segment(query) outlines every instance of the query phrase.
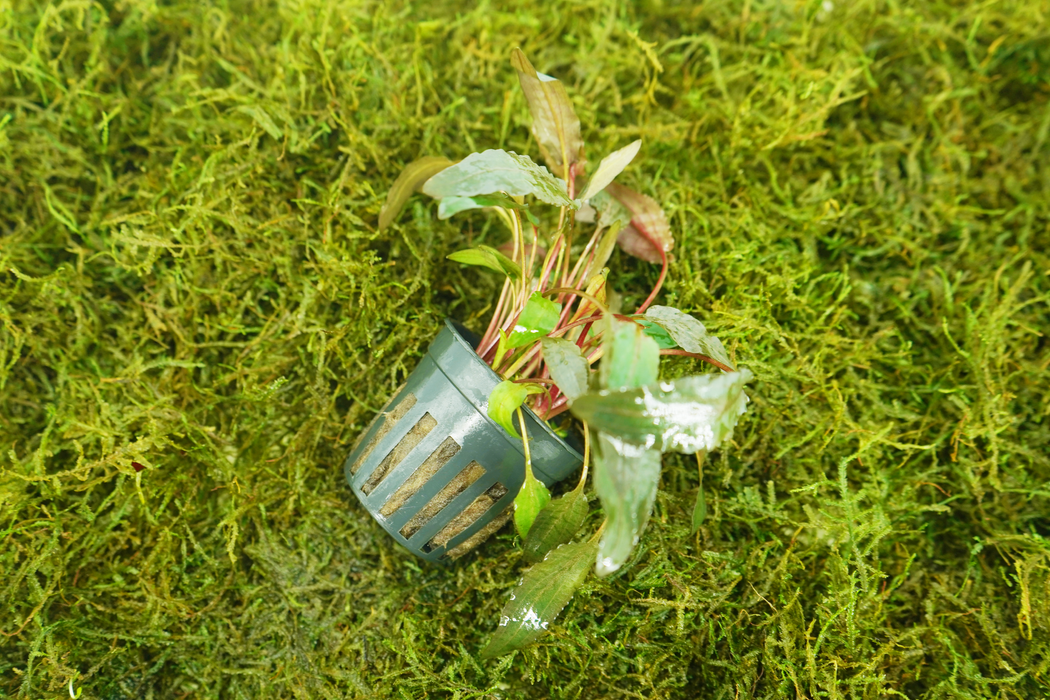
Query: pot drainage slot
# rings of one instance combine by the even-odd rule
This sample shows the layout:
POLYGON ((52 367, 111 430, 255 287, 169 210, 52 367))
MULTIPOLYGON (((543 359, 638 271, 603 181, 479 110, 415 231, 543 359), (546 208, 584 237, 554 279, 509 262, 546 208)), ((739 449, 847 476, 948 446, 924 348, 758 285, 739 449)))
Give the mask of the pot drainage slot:
POLYGON ((428 522, 457 496, 465 490, 485 474, 485 470, 477 461, 472 461, 455 477, 447 484, 407 523, 401 528, 400 532, 407 540, 413 535, 424 525, 428 522))
POLYGON ((463 532, 482 516, 509 491, 503 484, 497 482, 484 493, 479 496, 431 539, 422 549, 426 552, 444 546, 452 539, 463 532))
POLYGON ((375 469, 361 489, 364 494, 370 494, 389 472, 401 462, 422 440, 438 424, 428 411, 419 420, 398 443, 375 469))
MULTIPOLYGON (((382 411, 373 419, 373 423, 386 415, 386 419, 375 434, 369 441, 351 468, 351 475, 355 475, 371 453, 375 447, 408 412, 416 403, 416 398, 414 394, 409 394, 388 414, 382 411)), ((368 433, 367 429, 364 434, 368 433)))
MULTIPOLYGON (((388 517, 400 508, 413 496, 453 457, 458 453, 461 447, 452 437, 448 437, 420 466, 416 471, 412 473, 387 501, 380 510, 381 515, 388 517)), ((471 467, 469 466, 456 478, 459 479, 471 467)))
POLYGON ((499 515, 473 535, 441 556, 442 560, 450 559, 453 560, 462 556, 467 553, 498 530, 512 517, 513 511, 513 506, 507 508, 499 515))

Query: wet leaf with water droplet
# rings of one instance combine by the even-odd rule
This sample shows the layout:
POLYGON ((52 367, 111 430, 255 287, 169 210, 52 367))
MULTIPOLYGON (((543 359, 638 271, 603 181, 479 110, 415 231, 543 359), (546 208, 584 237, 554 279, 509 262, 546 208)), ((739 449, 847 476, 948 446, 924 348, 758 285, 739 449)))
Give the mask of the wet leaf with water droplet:
POLYGON ((692 376, 635 389, 611 389, 587 393, 576 400, 570 410, 593 428, 612 434, 624 442, 663 452, 672 450, 684 453, 715 449, 730 437, 749 400, 742 388, 753 376, 748 369, 736 372, 692 376))
POLYGON ((594 457, 594 486, 601 500, 607 521, 596 555, 596 574, 606 576, 616 571, 627 561, 648 521, 658 487, 661 468, 661 456, 659 451, 623 442, 608 434, 599 432, 594 457))
POLYGON ((541 636, 565 606, 586 577, 597 551, 597 544, 592 541, 565 545, 549 553, 543 561, 535 565, 526 572, 518 586, 512 591, 511 598, 503 609, 499 625, 493 637, 482 653, 482 658, 493 658, 521 648, 541 636))
POLYGON ((709 334, 702 322, 692 316, 672 307, 652 306, 645 313, 646 319, 662 326, 679 346, 691 353, 705 355, 731 368, 734 367, 721 341, 715 336, 709 334))
POLYGON ((561 308, 560 304, 545 298, 538 292, 533 292, 511 331, 508 335, 506 344, 508 348, 515 348, 530 344, 551 332, 557 324, 561 313, 561 308))
POLYGON ((588 388, 589 366, 580 349, 576 344, 562 338, 551 338, 545 337, 541 339, 542 345, 543 357, 550 371, 551 377, 560 391, 567 397, 570 403, 576 398, 586 392, 588 388))
POLYGON ((523 547, 525 560, 530 563, 540 561, 552 549, 571 540, 582 524, 589 510, 587 498, 581 486, 560 497, 552 500, 540 512, 533 523, 523 547))

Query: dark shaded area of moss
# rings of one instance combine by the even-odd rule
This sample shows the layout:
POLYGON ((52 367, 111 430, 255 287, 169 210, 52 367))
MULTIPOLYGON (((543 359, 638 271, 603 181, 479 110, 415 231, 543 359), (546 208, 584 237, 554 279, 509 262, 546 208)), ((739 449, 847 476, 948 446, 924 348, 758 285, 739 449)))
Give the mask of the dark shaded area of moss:
MULTIPOLYGON (((73 686, 90 698, 257 697, 1035 698, 1050 693, 1050 397, 1050 257, 1050 47, 1045 3, 620 2, 482 3, 241 2, 7 2, 0 17, 0 695, 57 698, 73 686), (532 153, 525 107, 506 57, 515 45, 569 85, 594 160, 640 135, 646 144, 624 181, 664 201, 679 241, 664 301, 699 315, 758 378, 735 441, 706 468, 709 517, 699 536, 688 535, 697 477, 691 460, 669 457, 655 515, 631 565, 611 580, 590 579, 539 645, 494 663, 476 660, 523 565, 509 529, 453 569, 426 568, 396 549, 351 496, 339 468, 351 442, 414 364, 447 314, 480 328, 494 303, 495 279, 445 261, 447 252, 503 236, 484 214, 439 223, 432 204, 417 198, 390 232, 374 231, 381 199, 404 163, 424 153, 456 157, 494 146, 532 153)), ((613 285, 630 300, 650 286, 656 267, 615 255, 613 285)))

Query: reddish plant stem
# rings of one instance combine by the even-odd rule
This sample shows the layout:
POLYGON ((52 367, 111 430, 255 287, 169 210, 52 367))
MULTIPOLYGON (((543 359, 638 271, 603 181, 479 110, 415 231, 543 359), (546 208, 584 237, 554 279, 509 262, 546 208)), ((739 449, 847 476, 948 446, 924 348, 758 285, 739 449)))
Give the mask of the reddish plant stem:
POLYGON ((705 361, 724 371, 729 372, 735 371, 733 368, 705 355, 689 352, 683 349, 677 348, 672 349, 664 349, 660 350, 660 355, 665 355, 686 356, 705 361))
POLYGON ((642 232, 642 233, 657 249, 660 252, 662 265, 660 274, 658 278, 657 282, 649 296, 636 312, 636 314, 642 314, 651 304, 654 301, 662 286, 666 277, 668 269, 668 260, 667 255, 660 245, 656 244, 649 236, 642 232))
POLYGON ((497 306, 493 313, 490 323, 485 333, 482 337, 475 349, 479 355, 483 355, 481 348, 492 339, 490 337, 495 330, 500 319, 506 299, 508 290, 512 284, 508 276, 505 281, 497 306))

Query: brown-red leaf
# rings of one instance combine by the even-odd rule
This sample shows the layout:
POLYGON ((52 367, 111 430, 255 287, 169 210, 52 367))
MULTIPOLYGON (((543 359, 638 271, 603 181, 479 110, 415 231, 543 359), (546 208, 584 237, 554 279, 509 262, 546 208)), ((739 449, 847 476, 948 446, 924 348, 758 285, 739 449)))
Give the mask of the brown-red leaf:
MULTIPOLYGON (((673 249, 675 241, 665 213, 656 201, 649 197, 617 183, 610 183, 604 190, 631 212, 631 224, 635 230, 637 238, 647 239, 652 250, 656 255, 655 259, 629 249, 624 243, 624 233, 621 232, 620 244, 626 252, 652 262, 660 262, 662 257, 657 250, 667 253, 673 249)), ((644 251, 640 243, 631 240, 631 234, 627 234, 628 244, 636 243, 635 249, 644 251)))

